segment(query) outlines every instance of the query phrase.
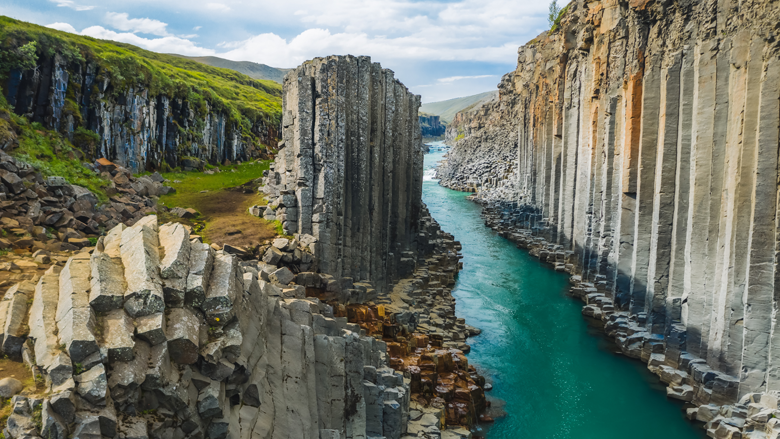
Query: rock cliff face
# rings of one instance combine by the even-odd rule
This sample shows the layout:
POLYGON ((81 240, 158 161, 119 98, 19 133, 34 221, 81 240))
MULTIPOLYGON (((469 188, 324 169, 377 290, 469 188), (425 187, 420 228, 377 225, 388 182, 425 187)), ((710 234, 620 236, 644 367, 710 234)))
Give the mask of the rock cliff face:
POLYGON ((463 355, 466 337, 479 332, 454 315, 455 300, 449 295, 460 266, 459 244, 441 230, 421 203, 422 152, 416 115, 420 100, 368 58, 334 57, 308 62, 287 77, 285 88, 285 143, 273 171, 266 174, 267 191, 276 195, 269 215, 279 218, 294 239, 276 238, 260 260, 240 261, 237 256, 204 243, 181 223, 158 224, 156 215, 143 216, 130 227, 119 223, 95 245, 48 269, 37 282, 22 282, 9 289, 0 301, 0 352, 22 358, 40 380, 40 388, 15 396, 4 434, 10 438, 187 438, 350 439, 418 437, 469 438, 470 432, 453 424, 473 425, 487 407, 482 386, 485 381, 463 355), (411 275, 389 292, 385 287, 402 275, 411 275), (442 433, 445 420, 452 428, 442 433))
POLYGON ((442 124, 440 120, 440 116, 424 115, 419 115, 419 122, 421 130, 422 137, 437 137, 441 136, 445 134, 446 127, 442 124))
POLYGON ((662 355, 653 365, 682 369, 680 381, 691 388, 672 392, 696 403, 722 405, 757 392, 780 391, 780 370, 777 363, 780 339, 776 323, 778 281, 778 136, 780 121, 780 51, 776 34, 780 3, 771 1, 580 1, 572 2, 557 31, 541 35, 518 51, 518 69, 502 78, 499 100, 451 127, 450 140, 462 133, 440 174, 443 185, 464 190, 477 190, 482 201, 495 200, 492 224, 508 232, 526 230, 515 238, 589 283, 582 287, 586 294, 600 293, 613 334, 630 351, 662 355))
POLYGON ((29 121, 40 122, 44 127, 66 134, 72 142, 75 130, 80 126, 98 134, 100 139, 92 151, 85 151, 92 160, 105 157, 135 172, 161 168, 163 161, 172 167, 179 166, 186 157, 215 163, 250 159, 266 153, 264 145, 275 146, 278 127, 269 120, 258 119, 250 128, 252 140, 247 138, 225 112, 212 109, 207 100, 201 105, 183 98, 152 93, 148 84, 138 83, 131 85, 113 83, 101 68, 88 62, 68 63, 59 54, 45 59, 37 70, 11 69, 5 90, 8 103, 17 114, 28 116, 29 121))
MULTIPOLYGON (((100 239, 94 251, 79 253, 61 266, 52 266, 36 284, 21 283, 8 290, 0 304, 4 325, 2 349, 18 347, 24 360, 45 383, 45 398, 14 396, 14 408, 5 430, 6 437, 104 437, 279 438, 364 438, 377 435, 398 438, 405 429, 409 411, 409 388, 401 375, 388 368, 385 342, 361 335, 361 327, 333 314, 334 308, 304 294, 329 288, 339 292, 342 282, 314 273, 292 274, 289 263, 239 262, 236 257, 191 238, 188 230, 180 224, 157 225, 157 217, 150 214, 130 228, 120 224, 100 239)), ((281 239, 274 241, 274 249, 281 254, 308 253, 313 240, 302 243, 281 239)))
POLYGON ((273 168, 266 179, 266 191, 273 199, 265 213, 265 218, 281 220, 285 233, 311 234, 318 239, 315 251, 322 271, 341 277, 372 280, 380 291, 386 291, 389 282, 413 271, 418 252, 425 250, 419 244, 423 207, 421 199, 423 155, 418 116, 420 99, 394 78, 393 72, 382 68, 367 57, 323 57, 310 61, 288 74, 284 86, 283 143, 273 168))

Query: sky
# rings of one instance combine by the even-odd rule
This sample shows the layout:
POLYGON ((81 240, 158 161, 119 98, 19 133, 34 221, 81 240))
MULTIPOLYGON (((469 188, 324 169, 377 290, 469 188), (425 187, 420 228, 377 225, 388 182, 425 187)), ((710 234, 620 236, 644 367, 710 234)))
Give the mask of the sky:
POLYGON ((516 67, 518 47, 547 29, 547 1, 523 0, 262 0, 249 1, 229 0, 135 0, 131 2, 114 0, 1 0, 0 14, 64 31, 133 44, 152 51, 195 56, 211 55, 238 61, 251 61, 276 67, 293 68, 310 58, 332 55, 367 55, 391 70, 413 92, 421 95, 424 103, 466 96, 495 89, 502 76, 516 67))

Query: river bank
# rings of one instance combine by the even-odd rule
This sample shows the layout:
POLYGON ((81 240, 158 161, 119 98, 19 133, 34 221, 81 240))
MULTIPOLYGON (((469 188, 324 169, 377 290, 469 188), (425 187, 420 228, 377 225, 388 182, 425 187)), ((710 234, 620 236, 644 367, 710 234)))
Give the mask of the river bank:
POLYGON ((504 401, 505 417, 497 419, 493 426, 480 432, 490 439, 551 437, 558 438, 623 438, 628 434, 637 438, 687 438, 704 437, 703 431, 684 419, 681 403, 669 403, 662 391, 663 387, 642 363, 627 361, 616 354, 614 345, 603 337, 594 337, 601 332, 580 317, 581 305, 566 295, 569 286, 567 274, 555 272, 484 225, 480 206, 466 199, 467 193, 453 191, 442 187, 433 178, 433 168, 444 154, 428 154, 425 158, 425 178, 423 184, 423 199, 434 218, 462 244, 463 266, 452 294, 457 302, 456 315, 482 330, 480 335, 469 340, 471 351, 468 357, 493 386, 490 398, 504 401), (654 421, 636 425, 639 414, 654 421))

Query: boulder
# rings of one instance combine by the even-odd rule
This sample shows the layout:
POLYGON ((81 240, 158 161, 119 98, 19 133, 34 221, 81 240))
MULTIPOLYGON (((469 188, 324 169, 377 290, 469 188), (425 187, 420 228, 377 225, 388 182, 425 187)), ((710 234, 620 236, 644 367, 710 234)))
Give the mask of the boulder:
POLYGON ((269 275, 269 279, 271 282, 278 283, 283 285, 287 285, 295 279, 295 275, 286 267, 282 267, 269 275))
POLYGON ((0 398, 7 399, 12 397, 22 391, 24 387, 22 383, 18 380, 11 377, 0 379, 0 398))
POLYGON ((263 262, 272 265, 276 266, 281 260, 284 255, 284 253, 276 247, 273 246, 268 248, 263 257, 263 262))

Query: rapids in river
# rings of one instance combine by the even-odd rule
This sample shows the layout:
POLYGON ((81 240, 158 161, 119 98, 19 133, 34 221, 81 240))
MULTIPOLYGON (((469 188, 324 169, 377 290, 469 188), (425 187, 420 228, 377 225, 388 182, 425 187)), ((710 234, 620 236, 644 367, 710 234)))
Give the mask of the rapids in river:
POLYGON ((646 364, 615 353, 617 349, 598 328, 591 327, 581 315, 582 302, 566 295, 569 286, 567 275, 553 270, 486 227, 480 216, 480 206, 465 199, 468 194, 443 188, 433 178, 433 169, 444 153, 426 154, 423 199, 435 219, 463 245, 463 266, 452 294, 457 300, 456 314, 469 324, 482 329, 482 334, 467 341, 472 348, 468 358, 495 387, 488 394, 495 407, 500 405, 507 414, 481 432, 487 439, 673 439, 706 437, 703 429, 687 421, 680 403, 666 398, 664 385, 646 369, 646 364))

